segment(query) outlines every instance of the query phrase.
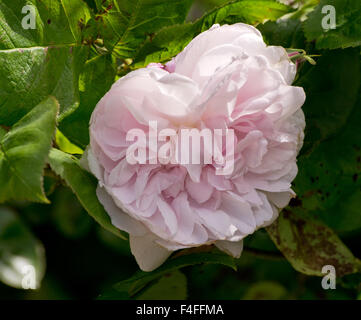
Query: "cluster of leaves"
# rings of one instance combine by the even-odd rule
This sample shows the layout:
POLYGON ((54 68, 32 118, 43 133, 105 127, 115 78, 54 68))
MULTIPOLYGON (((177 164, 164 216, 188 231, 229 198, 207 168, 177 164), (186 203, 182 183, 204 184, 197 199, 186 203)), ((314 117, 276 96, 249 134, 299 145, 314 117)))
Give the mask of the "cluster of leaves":
MULTIPOLYGON (((334 265, 339 276, 357 275, 361 270, 359 261, 339 238, 352 239, 361 229, 361 216, 358 211, 360 202, 361 182, 360 174, 361 140, 358 128, 361 118, 360 57, 361 33, 360 29, 361 3, 350 0, 316 0, 300 1, 297 10, 273 0, 245 0, 223 3, 194 21, 186 21, 193 0, 0 0, 0 202, 9 206, 0 208, 0 280, 12 286, 20 288, 24 263, 34 265, 39 285, 45 269, 43 248, 17 214, 10 207, 26 201, 48 204, 55 189, 61 184, 68 186, 86 211, 104 228, 120 238, 125 236, 111 224, 108 216, 95 195, 97 180, 79 166, 79 158, 89 141, 88 124, 93 109, 117 78, 134 69, 146 66, 150 62, 166 62, 181 51, 193 37, 217 23, 221 24, 242 22, 258 26, 268 44, 300 49, 319 55, 316 67, 301 62, 296 84, 305 88, 307 99, 304 109, 307 125, 304 148, 299 158, 299 174, 293 186, 299 197, 280 214, 279 220, 267 230, 269 237, 260 231, 244 244, 247 250, 268 255, 278 253, 271 240, 297 271, 309 275, 321 276, 322 265, 334 265), (334 5, 337 13, 337 28, 327 31, 322 29, 322 8, 325 4, 334 5), (36 12, 36 29, 22 28, 22 8, 26 5, 31 6, 36 12), (21 257, 23 264, 16 263, 21 257)), ((134 276, 117 284, 102 296, 106 298, 143 298, 154 296, 174 283, 178 299, 186 296, 186 278, 177 270, 187 266, 205 263, 226 265, 236 269, 237 262, 212 248, 206 248, 176 255, 153 273, 137 272, 134 276)), ((69 213, 62 219, 57 212, 54 219, 61 221, 60 227, 65 233, 74 234, 72 224, 64 219, 73 219, 69 213)), ((55 197, 61 211, 67 211, 55 197)), ((359 282, 352 280, 352 286, 358 286, 359 282)), ((253 290, 247 296, 254 297, 253 290)), ((89 225, 86 220, 84 230, 89 225)))

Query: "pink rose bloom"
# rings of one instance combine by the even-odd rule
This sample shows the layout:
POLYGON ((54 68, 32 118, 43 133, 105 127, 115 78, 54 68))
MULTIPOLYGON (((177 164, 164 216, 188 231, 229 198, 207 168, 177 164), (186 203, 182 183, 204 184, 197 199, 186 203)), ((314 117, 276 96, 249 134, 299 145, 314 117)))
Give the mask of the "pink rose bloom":
POLYGON ((131 72, 116 82, 95 108, 90 122, 90 145, 85 155, 88 168, 99 180, 97 195, 109 215, 114 226, 129 233, 131 250, 142 270, 151 271, 163 263, 172 252, 179 249, 211 244, 235 257, 239 257, 242 250, 242 239, 260 228, 271 224, 294 195, 290 185, 297 173, 296 157, 303 143, 305 121, 301 107, 306 99, 303 88, 291 86, 297 70, 282 47, 266 46, 259 31, 252 26, 241 24, 220 26, 216 25, 194 38, 187 47, 166 65, 156 64, 131 72), (216 175, 217 164, 130 164, 126 157, 128 147, 134 143, 126 140, 128 131, 137 127, 148 134, 150 121, 157 121, 158 130, 169 128, 176 130, 184 128, 234 129, 234 170, 226 175, 216 175))

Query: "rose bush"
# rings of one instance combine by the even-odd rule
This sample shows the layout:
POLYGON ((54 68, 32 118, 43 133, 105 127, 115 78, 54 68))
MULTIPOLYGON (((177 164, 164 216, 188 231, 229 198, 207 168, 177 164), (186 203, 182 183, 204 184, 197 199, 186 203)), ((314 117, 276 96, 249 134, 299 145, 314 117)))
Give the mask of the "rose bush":
POLYGON ((129 233, 131 250, 142 270, 149 271, 155 269, 166 260, 173 251, 205 244, 214 244, 220 249, 235 257, 239 257, 242 250, 242 239, 262 227, 269 225, 277 218, 279 210, 287 205, 294 194, 290 185, 297 173, 296 157, 302 145, 305 122, 301 107, 306 99, 303 88, 292 86, 297 67, 291 62, 285 49, 281 47, 267 46, 258 30, 248 25, 239 23, 232 25, 215 25, 192 40, 185 49, 166 65, 156 64, 129 73, 114 84, 110 90, 99 102, 92 115, 90 125, 90 145, 82 161, 99 181, 97 196, 109 215, 114 226, 129 233), (126 140, 127 131, 137 128, 148 132, 149 120, 157 121, 159 129, 170 128, 177 130, 184 128, 234 129, 235 136, 234 171, 225 176, 215 175, 217 164, 128 164, 126 157, 127 149, 131 143, 126 140))

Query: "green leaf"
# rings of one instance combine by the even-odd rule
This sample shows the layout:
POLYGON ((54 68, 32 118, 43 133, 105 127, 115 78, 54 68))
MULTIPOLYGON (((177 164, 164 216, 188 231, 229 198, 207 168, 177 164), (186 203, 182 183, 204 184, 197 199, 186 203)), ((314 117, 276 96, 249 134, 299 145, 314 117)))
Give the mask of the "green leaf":
POLYGON ((10 286, 17 288, 22 288, 23 282, 26 284, 27 276, 31 282, 32 275, 35 275, 35 284, 36 288, 40 288, 40 284, 45 272, 45 253, 42 244, 35 238, 27 227, 13 211, 5 207, 0 207, 0 281, 10 286))
POLYGON ((52 96, 42 102, 12 127, 10 131, 3 136, 0 142, 0 203, 11 199, 22 200, 26 200, 49 203, 43 191, 42 182, 43 171, 50 148, 53 137, 55 133, 56 119, 59 107, 58 103, 52 96))
POLYGON ((81 33, 83 27, 91 17, 90 11, 86 3, 81 0, 14 0, 10 1, 6 0, 0 0, 0 50, 41 46, 68 45, 80 44, 82 39, 81 33), (34 9, 36 21, 35 29, 24 29, 22 26, 22 20, 27 21, 26 16, 30 13, 22 14, 22 8, 27 5, 34 9))
POLYGON ((102 55, 87 61, 80 76, 79 86, 80 92, 80 104, 77 110, 61 122, 60 127, 65 136, 78 145, 84 148, 89 144, 89 123, 91 115, 96 105, 109 89, 114 82, 116 71, 112 64, 111 55, 102 55))
POLYGON ((161 266, 157 269, 151 272, 137 271, 131 278, 122 281, 114 285, 112 290, 101 295, 100 299, 109 299, 113 298, 120 299, 128 299, 135 296, 137 294, 150 282, 158 280, 161 276, 187 266, 205 263, 214 264, 220 264, 231 267, 232 269, 236 270, 235 262, 233 258, 227 255, 219 253, 193 253, 191 254, 183 255, 169 259, 161 266))
POLYGON ((101 226, 119 236, 125 238, 121 231, 112 225, 109 216, 106 212, 96 196, 96 190, 98 183, 97 179, 91 174, 80 167, 78 159, 57 149, 51 149, 49 156, 49 164, 53 171, 62 178, 75 194, 82 205, 86 210, 101 226))
POLYGON ((144 290, 137 297, 138 300, 185 300, 187 297, 187 279, 185 275, 178 270, 177 270, 170 273, 166 274, 162 277, 156 282, 148 288, 144 290))
POLYGON ((0 50, 0 124, 11 125, 18 120, 49 95, 56 97, 60 105, 60 120, 77 108, 79 101, 78 82, 79 72, 87 54, 88 48, 84 47, 37 47, 21 49, 5 50, 0 50))
POLYGON ((318 49, 331 49, 353 47, 361 45, 361 2, 353 0, 321 0, 319 4, 314 11, 309 14, 309 18, 304 23, 304 29, 308 41, 316 41, 316 45, 318 49), (327 19, 327 14, 322 12, 322 8, 327 5, 331 5, 334 6, 336 14, 336 28, 327 30, 323 29, 322 24, 323 19, 327 19))
POLYGON ((56 136, 55 141, 60 150, 66 153, 73 154, 79 154, 79 155, 83 154, 83 150, 78 147, 70 142, 61 132, 62 131, 57 130, 56 132, 56 136))
POLYGON ((350 251, 333 231, 322 223, 300 213, 294 209, 291 211, 285 209, 280 214, 279 218, 272 225, 267 228, 268 233, 278 248, 296 270, 307 275, 324 276, 321 269, 326 265, 331 265, 335 267, 337 276, 342 276, 357 272, 358 266, 357 260, 350 251))
POLYGON ((165 26, 184 22, 193 0, 115 0, 111 1, 97 1, 97 7, 103 11, 97 18, 96 21, 100 36, 104 39, 105 46, 110 50, 114 50, 119 58, 128 58, 134 56, 134 51, 148 36, 165 26))
POLYGON ((95 5, 98 12, 99 10, 100 12, 105 9, 111 4, 112 0, 93 0, 95 1, 95 5))
POLYGON ((60 105, 60 114, 59 121, 76 109, 79 103, 78 80, 79 72, 88 54, 89 47, 82 45, 82 29, 90 17, 90 10, 82 0, 0 0, 0 124, 12 125, 39 103, 48 95, 56 97, 60 105), (22 9, 26 4, 35 10, 36 29, 23 29, 21 20, 27 20, 26 14, 22 14, 22 9))
POLYGON ((269 20, 274 20, 291 11, 289 7, 271 0, 244 0, 227 4, 219 8, 214 9, 193 23, 191 23, 164 28, 144 44, 137 53, 136 58, 136 67, 142 67, 151 62, 163 62, 167 61, 180 52, 195 36, 204 31, 209 29, 214 24, 230 24, 242 22, 254 25, 269 20))
MULTIPOLYGON (((60 0, 61 5, 64 11, 70 29, 75 41, 80 44, 82 40, 82 31, 91 17, 91 12, 89 8, 83 0, 60 0)), ((47 9, 52 10, 51 6, 54 6, 54 1, 48 1, 48 5, 47 9)), ((64 24, 64 20, 60 21, 64 24)))

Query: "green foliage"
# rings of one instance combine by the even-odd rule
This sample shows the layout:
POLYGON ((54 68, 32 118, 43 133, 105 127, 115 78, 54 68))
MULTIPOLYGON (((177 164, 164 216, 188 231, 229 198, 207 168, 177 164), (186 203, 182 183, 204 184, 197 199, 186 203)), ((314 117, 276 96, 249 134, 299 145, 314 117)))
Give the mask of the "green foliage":
POLYGON ((90 18, 90 11, 86 4, 81 0, 63 0, 59 1, 47 0, 15 0, 11 1, 5 0, 0 0, 0 50, 10 49, 52 46, 73 46, 81 43, 82 37, 81 30, 90 18), (22 14, 22 10, 25 5, 32 7, 36 14, 36 29, 24 29, 22 26, 22 18, 26 18, 26 14, 22 14))
POLYGON ((52 95, 56 97, 60 105, 60 120, 76 109, 79 103, 78 80, 79 72, 88 48, 81 46, 82 38, 81 30, 90 17, 90 11, 82 0, 66 0, 62 1, 40 0, 24 1, 26 0, 6 1, 0 0, 0 75, 0 124, 11 125, 17 121, 47 96, 52 95), (36 29, 23 29, 21 18, 27 19, 24 13, 22 16, 22 8, 27 5, 33 8, 36 14, 36 29))
POLYGON ((160 29, 165 26, 184 22, 187 13, 192 3, 191 0, 115 0, 113 1, 97 1, 97 8, 101 12, 97 17, 96 21, 98 31, 106 46, 111 52, 113 49, 117 56, 123 58, 133 57, 135 49, 149 36, 160 29))
POLYGON ((22 288, 24 283, 26 286, 26 279, 23 278, 27 273, 30 277, 34 274, 35 287, 39 288, 40 284, 45 272, 45 258, 44 249, 41 243, 35 238, 27 227, 13 211, 5 207, 0 207, 0 280, 8 285, 17 288, 22 288), (35 269, 28 269, 30 265, 35 269))
POLYGON ((321 0, 316 9, 310 14, 308 19, 304 23, 305 34, 309 42, 315 40, 318 49, 331 49, 361 46, 361 2, 353 0, 321 0), (322 26, 321 21, 326 17, 326 13, 322 13, 322 8, 327 5, 331 5, 334 6, 336 14, 336 28, 334 29, 324 30, 322 26))
POLYGON ((79 75, 79 69, 82 65, 86 48, 63 46, 65 47, 31 47, 33 48, 2 50, 0 52, 0 72, 1 76, 0 81, 0 124, 8 125, 12 125, 49 95, 53 96, 59 101, 60 107, 60 119, 73 111, 79 105, 78 79, 79 75))
POLYGON ((136 54, 136 67, 143 67, 152 62, 165 62, 169 60, 179 52, 198 34, 208 29, 214 24, 232 24, 241 21, 250 24, 257 24, 268 20, 275 20, 286 13, 290 12, 290 8, 272 0, 244 0, 230 3, 209 12, 193 23, 189 23, 180 25, 175 25, 168 27, 162 29, 154 36, 145 43, 136 54))
POLYGON ((39 202, 49 202, 44 194, 42 184, 43 171, 45 166, 47 155, 51 147, 52 138, 55 133, 56 120, 56 116, 58 112, 58 103, 53 97, 49 97, 41 103, 13 126, 11 130, 1 137, 0 146, 0 203, 12 199, 23 200, 27 200, 39 202))

